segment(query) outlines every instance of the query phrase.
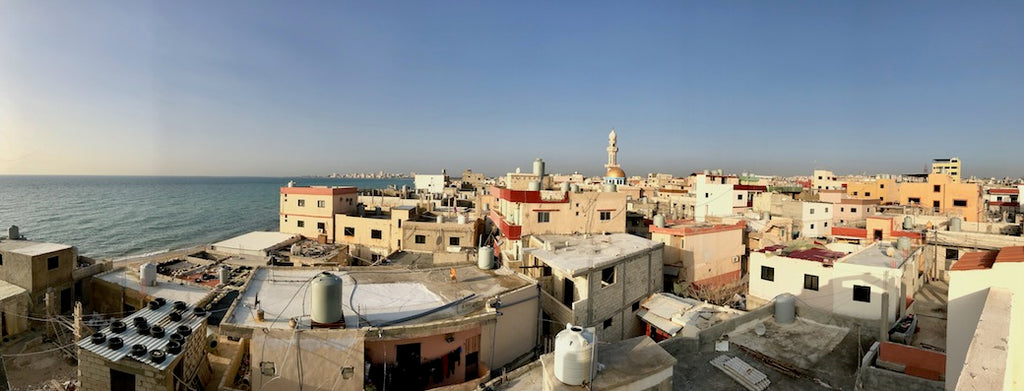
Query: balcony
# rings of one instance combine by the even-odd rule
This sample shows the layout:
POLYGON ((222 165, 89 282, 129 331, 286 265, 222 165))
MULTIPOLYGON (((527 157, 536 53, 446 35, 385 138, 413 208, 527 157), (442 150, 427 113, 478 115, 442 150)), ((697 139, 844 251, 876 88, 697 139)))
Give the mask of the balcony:
POLYGON ((522 233, 522 226, 509 224, 504 217, 496 210, 492 209, 490 215, 491 220, 496 224, 497 224, 503 236, 509 240, 520 240, 522 233))

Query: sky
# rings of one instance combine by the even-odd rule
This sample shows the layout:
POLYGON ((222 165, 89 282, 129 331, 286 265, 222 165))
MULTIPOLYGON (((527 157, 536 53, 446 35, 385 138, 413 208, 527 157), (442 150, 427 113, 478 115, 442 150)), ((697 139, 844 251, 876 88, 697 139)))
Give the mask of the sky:
POLYGON ((809 175, 814 168, 833 169, 837 174, 921 172, 932 158, 961 157, 965 175, 1021 177, 1024 164, 1024 2, 872 1, 731 1, 727 2, 475 1, 300 2, 258 1, 36 1, 0 0, 0 175, 210 175, 279 176, 376 171, 460 173, 464 168, 497 176, 544 157, 549 172, 602 174, 609 129, 618 132, 619 161, 629 176, 658 172, 684 174, 705 169, 780 175, 809 175))

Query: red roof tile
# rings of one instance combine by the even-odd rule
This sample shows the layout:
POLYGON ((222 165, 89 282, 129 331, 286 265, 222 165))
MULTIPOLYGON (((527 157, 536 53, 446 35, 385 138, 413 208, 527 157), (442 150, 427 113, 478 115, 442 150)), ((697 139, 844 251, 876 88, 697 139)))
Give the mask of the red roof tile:
POLYGON ((970 252, 962 255, 958 261, 954 263, 950 270, 954 271, 973 270, 990 269, 995 261, 997 255, 1000 251, 985 251, 981 252, 970 252))
POLYGON ((1001 249, 995 259, 995 262, 1024 262, 1024 246, 1017 246, 1015 247, 1005 247, 1001 249))
POLYGON ((863 228, 841 227, 833 227, 830 233, 834 236, 840 236, 862 238, 867 238, 867 230, 863 228))
POLYGON ((756 191, 760 191, 764 192, 767 191, 767 186, 753 185, 740 185, 738 184, 733 186, 734 190, 756 191))

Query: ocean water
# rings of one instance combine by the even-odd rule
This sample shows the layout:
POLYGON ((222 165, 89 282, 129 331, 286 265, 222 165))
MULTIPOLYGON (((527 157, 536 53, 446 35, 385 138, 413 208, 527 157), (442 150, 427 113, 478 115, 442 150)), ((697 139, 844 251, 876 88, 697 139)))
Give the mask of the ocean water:
POLYGON ((412 180, 301 178, 207 177, 50 176, 0 176, 0 236, 6 236, 9 225, 17 225, 22 235, 32 240, 60 243, 76 246, 80 254, 92 257, 113 259, 172 250, 214 242, 255 230, 276 230, 278 226, 278 205, 279 189, 292 179, 299 185, 357 186, 361 189, 408 185, 412 187, 412 180))

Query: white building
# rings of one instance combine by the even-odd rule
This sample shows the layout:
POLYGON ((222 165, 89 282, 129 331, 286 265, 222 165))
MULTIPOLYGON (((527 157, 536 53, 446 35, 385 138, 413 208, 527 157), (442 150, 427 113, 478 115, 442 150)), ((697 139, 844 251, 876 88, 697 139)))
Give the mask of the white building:
POLYGON ((819 190, 831 190, 843 188, 842 184, 831 170, 814 170, 812 178, 812 188, 819 190))
POLYGON ((717 184, 707 183, 705 176, 702 174, 698 174, 693 189, 693 193, 695 197, 692 213, 688 215, 699 222, 706 221, 706 217, 715 217, 728 216, 733 214, 733 200, 735 197, 735 193, 731 184, 717 184))
POLYGON ((794 226, 794 232, 798 232, 801 237, 810 238, 814 238, 823 237, 831 233, 831 228, 830 224, 833 219, 834 208, 833 204, 825 202, 803 201, 796 201, 783 197, 772 197, 770 211, 771 215, 789 218, 793 220, 794 226))
POLYGON ((800 304, 850 317, 862 319, 880 319, 883 293, 888 294, 888 321, 894 321, 905 309, 907 297, 912 297, 920 285, 917 270, 917 262, 922 252, 921 248, 902 251, 885 242, 878 242, 865 247, 841 243, 828 244, 827 248, 815 247, 787 252, 783 251, 784 246, 775 246, 752 252, 749 261, 751 275, 749 289, 750 303, 761 303, 769 301, 781 294, 788 293, 796 296, 800 304))
POLYGON ((1017 390, 1024 388, 1024 345, 1019 341, 1024 341, 1024 286, 1019 282, 1024 274, 1024 246, 1005 247, 998 251, 973 252, 964 254, 951 268, 948 296, 946 383, 946 390, 965 389, 1017 390))
POLYGON ((440 175, 431 175, 417 174, 414 178, 414 185, 417 192, 424 192, 432 194, 442 194, 447 182, 447 175, 442 174, 440 175))

